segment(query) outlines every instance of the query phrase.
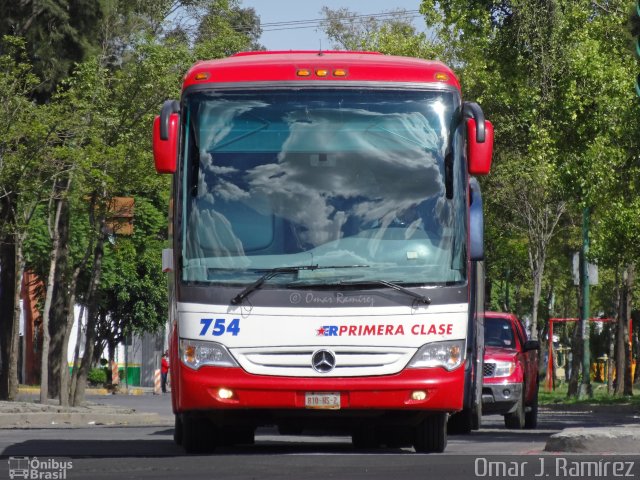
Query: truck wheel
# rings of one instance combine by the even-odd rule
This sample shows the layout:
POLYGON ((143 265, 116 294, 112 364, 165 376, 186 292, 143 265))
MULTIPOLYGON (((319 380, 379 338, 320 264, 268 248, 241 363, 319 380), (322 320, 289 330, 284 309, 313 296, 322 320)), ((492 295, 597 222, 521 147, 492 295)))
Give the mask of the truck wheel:
POLYGON ((208 419, 201 417, 197 417, 187 414, 183 414, 181 419, 182 427, 182 445, 186 453, 205 453, 212 452, 215 448, 216 444, 215 439, 215 429, 208 419))
POLYGON ((537 384, 535 393, 534 397, 530 406, 530 410, 525 413, 525 418, 524 429, 534 429, 537 427, 538 407, 538 396, 539 384, 537 384))
POLYGON ((413 444, 416 452, 421 453, 432 453, 430 452, 440 453, 445 450, 447 443, 447 413, 437 413, 427 417, 415 427, 414 434, 414 440, 413 444))
POLYGON ((517 403, 515 411, 504 415, 504 419, 506 428, 511 429, 523 429, 525 423, 524 400, 524 391, 522 391, 519 399, 517 403))
POLYGON ((178 445, 181 445, 183 440, 183 428, 181 416, 180 414, 175 414, 174 416, 175 418, 173 438, 175 443, 178 445))

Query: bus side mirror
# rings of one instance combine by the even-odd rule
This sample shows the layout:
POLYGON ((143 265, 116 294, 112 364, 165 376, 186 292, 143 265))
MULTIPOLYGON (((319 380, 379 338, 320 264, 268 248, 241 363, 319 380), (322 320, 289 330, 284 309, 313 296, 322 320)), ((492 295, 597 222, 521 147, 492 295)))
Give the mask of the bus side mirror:
POLYGON ((485 175, 489 173, 491 166, 494 138, 494 133, 492 123, 487 121, 481 108, 476 102, 464 102, 462 109, 462 114, 466 120, 467 132, 467 148, 468 170, 471 175, 485 175))
POLYGON ((479 142, 477 136, 477 126, 475 118, 467 119, 468 139, 468 167, 470 175, 487 175, 490 171, 492 159, 494 134, 493 127, 490 121, 484 120, 484 141, 479 142))
POLYGON ((157 173, 175 173, 177 164, 178 131, 179 129, 179 102, 172 100, 167 100, 164 104, 160 115, 155 118, 153 126, 153 150, 155 166, 157 173))
POLYGON ((476 178, 471 177, 469 182, 470 190, 469 226, 469 234, 470 242, 469 249, 470 259, 473 261, 480 261, 484 259, 484 232, 483 205, 480 187, 479 183, 476 178))

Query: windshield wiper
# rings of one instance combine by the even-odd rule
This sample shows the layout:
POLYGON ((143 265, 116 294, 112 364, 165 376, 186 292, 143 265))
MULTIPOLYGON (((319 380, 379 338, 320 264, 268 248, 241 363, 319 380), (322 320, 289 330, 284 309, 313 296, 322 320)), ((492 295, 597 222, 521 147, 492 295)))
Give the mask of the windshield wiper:
POLYGON ((317 265, 294 266, 286 267, 279 267, 267 270, 266 272, 253 283, 247 286, 246 288, 231 299, 231 304, 236 305, 240 304, 246 297, 259 288, 268 280, 280 274, 296 273, 302 270, 332 269, 343 268, 353 268, 368 267, 368 265, 355 265, 321 266, 317 265))
POLYGON ((390 282, 383 280, 374 279, 372 280, 366 280, 343 282, 345 281, 340 281, 337 285, 348 286, 358 286, 377 285, 381 285, 395 290, 405 294, 414 298, 420 303, 427 305, 431 304, 431 299, 426 296, 420 294, 410 290, 409 289, 395 283, 390 282))

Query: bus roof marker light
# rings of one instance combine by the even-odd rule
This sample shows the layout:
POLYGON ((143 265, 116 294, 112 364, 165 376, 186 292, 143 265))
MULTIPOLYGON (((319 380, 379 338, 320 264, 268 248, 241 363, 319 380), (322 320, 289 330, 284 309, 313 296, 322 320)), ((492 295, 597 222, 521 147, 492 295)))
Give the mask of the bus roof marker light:
POLYGON ((199 72, 194 75, 194 79, 199 81, 201 80, 205 80, 209 79, 210 75, 209 72, 199 72))
POLYGON ((435 75, 435 79, 436 81, 445 82, 449 81, 449 75, 443 72, 437 72, 435 75))
POLYGON ((316 76, 321 77, 327 77, 329 73, 330 72, 326 69, 316 69, 315 74, 316 72, 316 76))
POLYGON ((304 68, 300 68, 296 70, 296 75, 300 77, 307 77, 311 76, 311 71, 308 69, 304 68))
POLYGON ((336 77, 346 77, 347 75, 347 71, 348 70, 339 68, 333 70, 333 76, 336 77))

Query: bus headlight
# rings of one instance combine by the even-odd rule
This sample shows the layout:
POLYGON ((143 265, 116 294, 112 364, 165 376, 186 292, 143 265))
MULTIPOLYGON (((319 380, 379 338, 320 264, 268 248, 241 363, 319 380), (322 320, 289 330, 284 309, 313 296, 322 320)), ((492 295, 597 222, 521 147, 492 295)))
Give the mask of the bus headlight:
POLYGON ((464 359, 464 354, 465 340, 452 341, 436 342, 423 345, 408 364, 408 368, 419 368, 442 367, 450 371, 461 365, 464 359))
POLYGON ((225 347, 219 343, 186 339, 180 339, 180 358, 185 365, 196 370, 203 366, 230 367, 239 367, 237 363, 225 347))

